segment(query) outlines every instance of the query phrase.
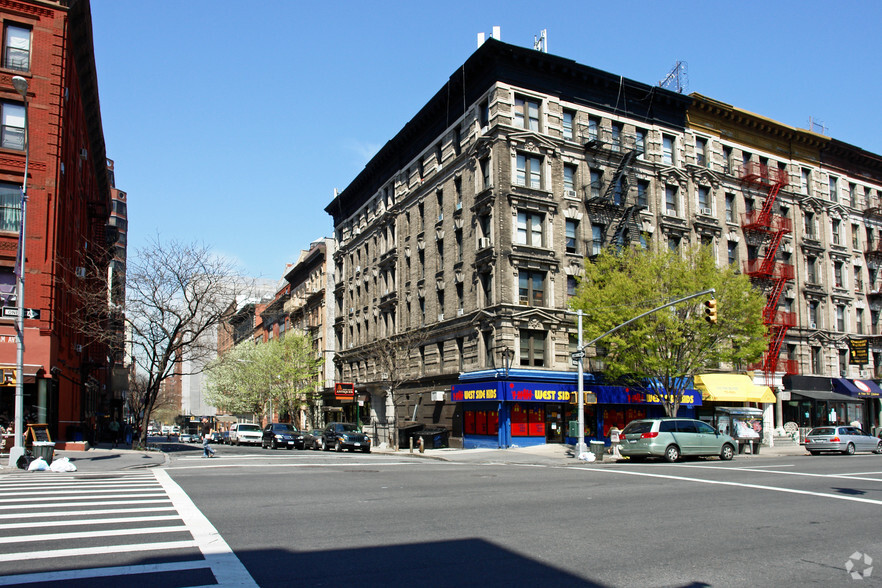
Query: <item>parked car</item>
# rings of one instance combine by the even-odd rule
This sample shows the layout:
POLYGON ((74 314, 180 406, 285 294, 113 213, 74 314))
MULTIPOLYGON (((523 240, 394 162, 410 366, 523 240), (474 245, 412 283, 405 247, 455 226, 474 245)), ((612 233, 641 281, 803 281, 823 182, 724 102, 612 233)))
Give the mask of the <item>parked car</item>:
POLYGON ((188 443, 193 442, 191 438, 194 437, 188 433, 183 433, 179 435, 178 441, 182 443, 188 443))
POLYGON ((882 453, 882 439, 870 435, 855 427, 847 426, 827 426, 813 428, 805 437, 805 448, 811 455, 818 455, 823 452, 831 451, 851 455, 858 451, 870 451, 876 453, 882 453))
POLYGON ((229 444, 229 431, 224 431, 219 433, 220 439, 220 444, 229 444))
POLYGON ((290 449, 296 448, 300 449, 304 449, 304 433, 297 430, 291 423, 273 423, 266 426, 263 431, 262 438, 262 447, 276 449, 283 447, 290 449))
POLYGON ((621 455, 636 459, 648 457, 662 457, 669 462, 677 461, 682 456, 718 456, 723 460, 730 460, 735 456, 736 441, 728 435, 721 433, 705 422, 693 419, 679 418, 638 419, 629 423, 622 432, 620 449, 621 455))
POLYGON ((229 433, 230 445, 251 444, 262 444, 263 432, 259 424, 249 423, 234 423, 231 427, 229 433))
POLYGON ((339 452, 345 449, 352 451, 358 449, 366 453, 370 453, 370 438, 365 434, 360 432, 355 424, 349 423, 331 422, 325 429, 323 433, 323 449, 327 451, 333 448, 334 450, 339 452))
POLYGON ((211 443, 222 443, 222 436, 220 432, 216 431, 211 433, 210 432, 209 441, 211 443))
POLYGON ((304 433, 304 446, 306 449, 321 450, 323 447, 323 429, 315 429, 304 433))

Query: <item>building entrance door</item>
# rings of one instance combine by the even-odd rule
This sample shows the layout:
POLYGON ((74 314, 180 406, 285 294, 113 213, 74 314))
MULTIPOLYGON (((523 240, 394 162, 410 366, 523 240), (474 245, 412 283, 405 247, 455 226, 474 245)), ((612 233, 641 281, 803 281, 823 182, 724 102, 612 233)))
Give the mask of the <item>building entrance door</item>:
POLYGON ((565 405, 559 404, 548 404, 545 408, 545 415, 546 419, 545 428, 546 443, 564 443, 566 431, 565 429, 565 405))

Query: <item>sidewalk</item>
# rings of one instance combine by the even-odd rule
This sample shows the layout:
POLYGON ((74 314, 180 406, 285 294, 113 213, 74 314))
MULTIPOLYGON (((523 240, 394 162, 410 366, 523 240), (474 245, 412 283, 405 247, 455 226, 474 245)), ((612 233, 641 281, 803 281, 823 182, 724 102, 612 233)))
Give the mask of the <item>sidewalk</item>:
MULTIPOLYGON (((113 448, 110 444, 102 443, 97 447, 84 451, 55 450, 54 459, 66 457, 76 466, 78 473, 100 473, 113 471, 132 470, 161 466, 167 464, 169 460, 168 455, 160 451, 138 451, 121 447, 113 448)), ((26 472, 15 467, 8 467, 8 458, 4 456, 0 460, 0 473, 26 472)))

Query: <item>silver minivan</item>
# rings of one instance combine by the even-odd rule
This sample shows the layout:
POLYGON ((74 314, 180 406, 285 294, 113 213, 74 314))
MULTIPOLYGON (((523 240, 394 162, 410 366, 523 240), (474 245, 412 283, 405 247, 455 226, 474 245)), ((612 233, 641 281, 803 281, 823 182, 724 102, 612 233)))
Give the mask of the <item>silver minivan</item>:
POLYGON ((677 461, 682 456, 718 456, 723 460, 730 460, 735 456, 736 441, 728 435, 721 433, 705 422, 693 419, 680 418, 637 419, 629 423, 622 432, 621 437, 620 454, 633 459, 640 459, 646 457, 662 457, 669 462, 677 461))

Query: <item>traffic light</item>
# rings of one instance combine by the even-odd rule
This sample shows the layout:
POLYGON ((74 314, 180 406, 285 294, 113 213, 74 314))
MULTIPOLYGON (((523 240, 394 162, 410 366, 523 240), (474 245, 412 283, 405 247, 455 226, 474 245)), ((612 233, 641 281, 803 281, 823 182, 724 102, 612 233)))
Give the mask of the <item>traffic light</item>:
POLYGON ((0 382, 0 385, 5 386, 16 386, 15 369, 6 368, 2 370, 2 382, 0 382))
POLYGON ((708 323, 713 324, 717 324, 717 303, 715 299, 710 299, 704 302, 705 310, 705 319, 708 323))

